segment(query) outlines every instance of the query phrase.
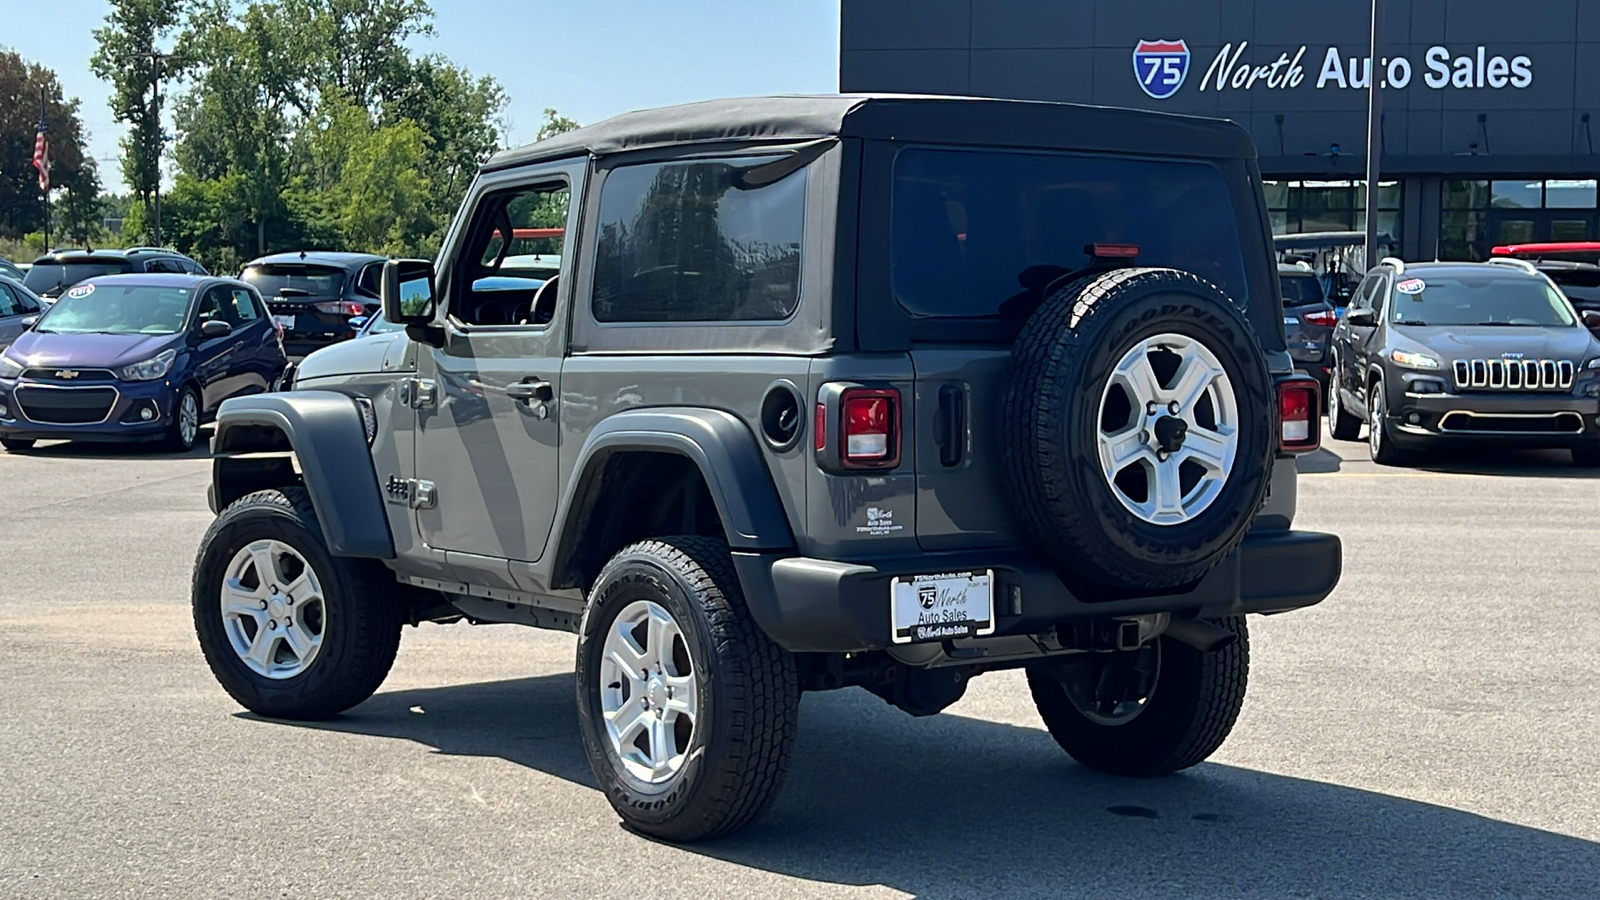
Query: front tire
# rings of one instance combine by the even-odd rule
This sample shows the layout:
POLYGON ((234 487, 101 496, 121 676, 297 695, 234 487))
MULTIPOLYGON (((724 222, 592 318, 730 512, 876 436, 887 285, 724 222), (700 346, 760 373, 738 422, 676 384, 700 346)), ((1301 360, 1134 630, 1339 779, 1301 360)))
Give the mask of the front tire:
POLYGON ((332 556, 327 549, 310 498, 302 487, 286 487, 253 493, 226 507, 203 537, 194 572, 192 598, 194 624, 201 649, 216 679, 230 696, 252 712, 274 718, 314 720, 329 718, 367 699, 382 684, 396 656, 403 616, 393 577, 379 562, 332 556))
POLYGON ((616 554, 601 572, 591 592, 581 630, 575 678, 581 734, 595 777, 615 810, 630 828, 666 840, 689 841, 725 834, 752 822, 775 801, 788 766, 796 727, 800 691, 794 659, 761 632, 748 613, 726 543, 705 537, 670 537, 635 543, 616 554))
POLYGON ((1153 682, 1144 694, 1097 708, 1087 701, 1086 680, 1092 685, 1109 657, 1124 654, 1086 654, 1065 668, 1035 667, 1028 669, 1028 681, 1035 705, 1053 738, 1073 759, 1090 768, 1122 776, 1152 776, 1166 774, 1199 764, 1222 745, 1237 719, 1245 697, 1249 664, 1248 637, 1244 617, 1230 617, 1213 623, 1237 635, 1237 641, 1215 651, 1203 652, 1164 635, 1156 640, 1154 648, 1123 653, 1157 655, 1156 664, 1140 663, 1146 671, 1154 669, 1153 682))
POLYGON ((8 452, 15 453, 22 453, 31 450, 36 445, 36 440, 32 439, 24 439, 0 438, 0 446, 8 452))
MULTIPOLYGON (((1327 411, 1330 435, 1336 440, 1353 442, 1359 440, 1361 420, 1345 409, 1339 393, 1340 388, 1336 374, 1331 377, 1327 386, 1328 407, 1327 411)), ((1334 362, 1334 372, 1337 373, 1337 361, 1334 362)))
POLYGON ((1370 458, 1377 464, 1389 466, 1404 466, 1409 464, 1410 455, 1398 446, 1387 422, 1385 392, 1384 384, 1381 380, 1376 382, 1369 388, 1368 399, 1369 422, 1368 427, 1368 441, 1370 458))
POLYGON ((174 404, 171 423, 164 441, 166 448, 174 452, 186 453, 193 449, 198 439, 200 418, 200 400, 198 392, 192 387, 186 386, 180 392, 174 404))

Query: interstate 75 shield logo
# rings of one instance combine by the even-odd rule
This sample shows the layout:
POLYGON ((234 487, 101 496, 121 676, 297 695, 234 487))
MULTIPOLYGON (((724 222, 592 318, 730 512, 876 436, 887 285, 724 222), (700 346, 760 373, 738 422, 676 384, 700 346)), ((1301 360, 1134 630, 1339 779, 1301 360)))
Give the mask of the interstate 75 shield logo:
POLYGON ((1158 100, 1170 98, 1182 86, 1188 70, 1190 59, 1189 49, 1184 41, 1142 41, 1136 45, 1133 55, 1135 73, 1141 88, 1151 97, 1158 100))

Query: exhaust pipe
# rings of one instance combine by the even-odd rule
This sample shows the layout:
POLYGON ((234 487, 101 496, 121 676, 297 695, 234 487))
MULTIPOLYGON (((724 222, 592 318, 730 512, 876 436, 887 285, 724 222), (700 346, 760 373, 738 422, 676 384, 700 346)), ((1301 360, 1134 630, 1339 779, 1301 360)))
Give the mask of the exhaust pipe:
POLYGON ((1178 641, 1203 652, 1212 652, 1225 648, 1238 640, 1238 634, 1201 619, 1180 619, 1174 618, 1168 624, 1164 634, 1178 641))

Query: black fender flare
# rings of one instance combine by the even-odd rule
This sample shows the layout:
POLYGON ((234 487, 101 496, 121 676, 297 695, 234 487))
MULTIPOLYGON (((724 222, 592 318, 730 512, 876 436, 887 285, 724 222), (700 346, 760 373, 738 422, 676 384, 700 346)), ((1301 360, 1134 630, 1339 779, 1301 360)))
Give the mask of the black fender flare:
POLYGON ((592 430, 578 454, 562 502, 558 522, 561 529, 557 546, 557 562, 568 559, 580 534, 587 501, 592 498, 607 457, 620 452, 645 451, 673 453, 689 458, 702 473, 725 529, 728 543, 735 550, 773 550, 793 548, 794 537, 770 471, 755 436, 741 419, 723 410, 692 407, 660 407, 628 410, 608 417, 592 430))
POLYGON ((216 512, 251 491, 286 483, 270 473, 284 474, 285 459, 241 458, 237 455, 292 451, 300 467, 301 478, 315 508, 330 552, 338 556, 391 559, 395 556, 393 540, 359 408, 351 396, 332 391, 312 390, 244 396, 224 401, 217 414, 212 447, 214 455, 211 501, 216 512))

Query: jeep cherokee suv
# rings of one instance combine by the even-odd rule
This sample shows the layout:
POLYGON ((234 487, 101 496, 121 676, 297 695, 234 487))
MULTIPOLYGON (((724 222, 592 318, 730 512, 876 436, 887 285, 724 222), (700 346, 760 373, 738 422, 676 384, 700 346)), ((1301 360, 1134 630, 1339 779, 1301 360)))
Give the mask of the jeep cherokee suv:
POLYGON ((1335 536, 1293 530, 1296 455, 1319 445, 1317 383, 1293 372, 1255 154, 1243 130, 1223 121, 1053 104, 941 98, 838 96, 734 100, 634 113, 493 157, 479 173, 437 262, 388 261, 381 288, 385 317, 406 331, 362 370, 308 366, 291 392, 228 401, 217 421, 212 505, 219 513, 197 556, 192 607, 203 652, 224 689, 265 717, 325 718, 363 701, 384 681, 406 622, 516 623, 577 633, 576 696, 582 738, 599 785, 634 829, 677 841, 726 833, 754 819, 775 799, 791 753, 801 691, 861 686, 915 716, 942 711, 981 673, 1023 667, 1043 723, 1067 753, 1090 767, 1133 776, 1170 772, 1202 761, 1225 740, 1243 701, 1249 659, 1245 615, 1309 607, 1334 589, 1341 551, 1335 536), (559 257, 560 272, 511 297, 501 276, 510 259, 559 257))
POLYGON ((1356 440, 1365 422, 1371 459, 1381 464, 1404 465, 1436 446, 1467 443, 1530 448, 1566 448, 1579 466, 1600 466, 1600 343, 1587 326, 1600 326, 1600 313, 1578 313, 1549 277, 1527 261, 1499 258, 1483 263, 1406 263, 1389 257, 1369 272, 1333 334, 1333 381, 1327 394, 1329 431, 1336 440, 1356 440))

